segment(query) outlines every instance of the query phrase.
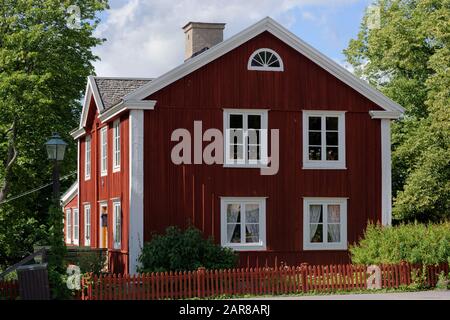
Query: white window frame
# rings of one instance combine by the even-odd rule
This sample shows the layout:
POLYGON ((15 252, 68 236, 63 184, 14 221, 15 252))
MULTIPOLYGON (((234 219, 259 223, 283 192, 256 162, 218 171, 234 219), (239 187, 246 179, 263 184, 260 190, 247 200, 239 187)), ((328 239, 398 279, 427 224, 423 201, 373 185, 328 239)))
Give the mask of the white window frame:
POLYGON ((284 66, 283 61, 278 53, 272 49, 268 48, 260 48, 252 53, 248 61, 248 65, 247 66, 248 70, 261 71, 276 71, 280 72, 284 71, 284 66), (266 65, 262 66, 252 66, 252 60, 258 53, 265 51, 272 53, 278 59, 280 66, 278 67, 271 67, 266 65))
POLYGON ((304 111, 303 112, 303 169, 346 169, 346 161, 345 157, 346 153, 345 118, 345 111, 304 111), (321 126, 321 149, 322 160, 309 160, 309 117, 320 117, 322 125, 321 126), (326 117, 338 117, 338 156, 339 160, 326 160, 326 117))
POLYGON ((113 241, 114 249, 121 249, 122 237, 123 233, 122 232, 122 217, 121 202, 116 200, 114 201, 113 202, 113 241), (119 223, 120 234, 120 238, 118 242, 117 240, 117 228, 116 224, 119 223), (117 215, 119 215, 119 220, 118 222, 117 215))
POLYGON ((85 180, 90 180, 91 174, 91 137, 89 134, 85 139, 85 180))
POLYGON ((266 250, 266 197, 221 197, 221 244, 223 247, 227 247, 237 251, 261 251, 266 250), (259 235, 260 239, 259 243, 242 243, 242 240, 245 236, 245 214, 241 214, 241 243, 235 244, 237 243, 228 243, 227 238, 227 205, 240 203, 242 209, 242 205, 249 204, 259 204, 259 235))
POLYGON ((121 137, 120 132, 120 119, 117 119, 113 124, 113 172, 117 172, 120 171, 121 163, 121 145, 120 141, 121 137))
POLYGON ((86 246, 90 246, 91 244, 91 221, 92 217, 91 212, 91 205, 89 204, 85 204, 84 207, 84 245, 86 246), (89 216, 89 220, 88 218, 89 216))
POLYGON ((65 218, 66 226, 66 242, 67 244, 71 244, 72 242, 72 234, 73 230, 72 223, 72 211, 69 207, 69 209, 66 209, 66 220, 65 218))
POLYGON ((108 131, 108 127, 106 126, 100 129, 100 158, 101 176, 105 176, 107 175, 108 159, 108 134, 107 136, 108 131))
POLYGON ((347 198, 329 198, 310 197, 304 198, 303 215, 303 250, 347 250, 347 198), (328 236, 327 211, 323 209, 323 238, 324 242, 320 243, 312 243, 310 240, 310 213, 309 206, 312 205, 320 205, 324 206, 333 205, 340 205, 340 243, 328 243, 328 236))
POLYGON ((266 167, 268 163, 268 109, 224 109, 223 116, 224 140, 224 167, 257 168, 266 167), (248 115, 256 115, 261 116, 261 139, 260 160, 248 160, 247 155, 248 145, 247 141, 248 135, 248 115), (243 160, 230 159, 230 150, 229 146, 230 142, 230 115, 243 115, 243 160))
POLYGON ((73 214, 73 244, 75 245, 79 245, 79 212, 78 208, 75 208, 72 210, 73 214))

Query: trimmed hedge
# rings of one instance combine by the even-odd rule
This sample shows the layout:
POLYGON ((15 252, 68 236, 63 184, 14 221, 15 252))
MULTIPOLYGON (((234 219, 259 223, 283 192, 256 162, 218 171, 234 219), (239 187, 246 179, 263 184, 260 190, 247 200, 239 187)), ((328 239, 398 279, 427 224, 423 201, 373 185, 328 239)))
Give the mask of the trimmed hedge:
POLYGON ((360 264, 365 264, 398 263, 403 260, 411 263, 434 264, 450 262, 450 222, 439 224, 431 224, 427 225, 415 223, 416 224, 407 224, 391 227, 386 227, 369 223, 363 239, 357 244, 349 247, 353 263, 360 264))
POLYGON ((154 235, 151 241, 144 244, 139 260, 141 266, 138 268, 138 272, 154 272, 177 271, 191 271, 196 270, 201 267, 208 269, 224 269, 235 268, 237 261, 237 256, 231 249, 222 247, 214 243, 211 238, 205 239, 201 231, 193 227, 190 227, 183 231, 177 227, 172 226, 166 229, 165 235, 154 235))

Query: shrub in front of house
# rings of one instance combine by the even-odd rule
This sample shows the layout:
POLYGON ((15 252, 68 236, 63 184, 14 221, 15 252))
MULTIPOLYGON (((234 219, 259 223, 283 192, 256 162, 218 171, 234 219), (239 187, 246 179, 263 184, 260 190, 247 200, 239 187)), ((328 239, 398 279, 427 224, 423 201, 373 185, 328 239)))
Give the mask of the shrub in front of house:
POLYGON ((237 255, 230 249, 222 247, 214 243, 211 238, 205 239, 201 231, 193 227, 183 230, 173 226, 166 229, 165 235, 153 235, 152 240, 144 245, 139 260, 140 266, 138 270, 140 272, 190 271, 196 270, 201 267, 208 269, 226 269, 236 267, 237 261, 237 255))
POLYGON ((412 263, 417 263, 430 265, 442 263, 450 262, 450 222, 438 224, 406 224, 390 227, 384 227, 378 224, 369 224, 365 232, 364 238, 360 240, 358 244, 349 247, 353 263, 360 264, 396 264, 403 260, 412 263))

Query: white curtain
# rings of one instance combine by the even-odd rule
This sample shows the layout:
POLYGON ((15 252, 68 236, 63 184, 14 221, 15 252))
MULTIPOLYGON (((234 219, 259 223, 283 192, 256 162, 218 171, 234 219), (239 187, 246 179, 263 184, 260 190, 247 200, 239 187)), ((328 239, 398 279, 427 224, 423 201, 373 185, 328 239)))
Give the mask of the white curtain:
POLYGON ((331 238, 331 242, 340 242, 340 206, 338 205, 329 205, 328 208, 328 217, 327 222, 333 224, 328 224, 328 234, 330 240, 331 238))
POLYGON ((227 205, 227 236, 228 242, 231 242, 232 240, 233 235, 236 228, 240 228, 240 224, 236 224, 238 220, 238 218, 240 214, 240 205, 238 204, 231 204, 227 205))
POLYGON ((316 233, 318 225, 319 222, 321 217, 322 205, 310 205, 310 241, 313 239, 316 233))

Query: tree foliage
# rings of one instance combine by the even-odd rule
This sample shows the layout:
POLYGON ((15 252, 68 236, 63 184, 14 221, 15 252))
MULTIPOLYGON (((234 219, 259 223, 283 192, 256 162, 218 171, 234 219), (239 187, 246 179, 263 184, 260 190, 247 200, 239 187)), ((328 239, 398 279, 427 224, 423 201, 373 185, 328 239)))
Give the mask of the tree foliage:
MULTIPOLYGON (((0 9, 0 202, 51 181, 51 165, 47 159, 44 144, 53 132, 59 132, 69 145, 65 161, 62 166, 62 175, 76 171, 76 147, 68 132, 77 126, 81 107, 80 100, 85 87, 86 77, 94 72, 92 62, 98 58, 92 53, 92 48, 104 41, 92 35, 99 21, 97 14, 107 6, 106 1, 88 0, 3 0, 0 9), (76 5, 80 8, 81 22, 79 29, 69 28, 67 24, 72 15, 66 9, 71 5, 76 5)), ((0 266, 10 264, 30 250, 33 243, 40 238, 46 237, 48 209, 51 202, 51 188, 45 188, 37 192, 33 193, 14 201, 0 204, 0 266)), ((74 175, 71 180, 61 184, 64 189, 73 181, 74 175)))
POLYGON ((380 8, 381 20, 381 28, 368 28, 369 10, 363 20, 357 38, 350 41, 348 48, 344 52, 348 61, 354 66, 356 74, 368 81, 407 109, 404 118, 394 124, 392 130, 393 152, 392 156, 393 166, 394 219, 402 221, 436 221, 450 218, 450 25, 450 0, 377 0, 372 4, 380 8))

